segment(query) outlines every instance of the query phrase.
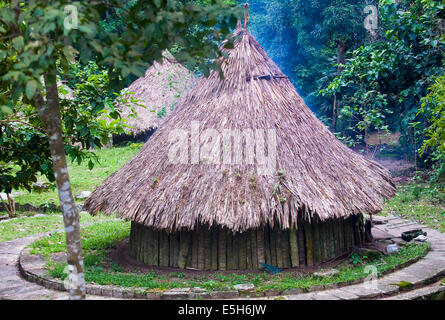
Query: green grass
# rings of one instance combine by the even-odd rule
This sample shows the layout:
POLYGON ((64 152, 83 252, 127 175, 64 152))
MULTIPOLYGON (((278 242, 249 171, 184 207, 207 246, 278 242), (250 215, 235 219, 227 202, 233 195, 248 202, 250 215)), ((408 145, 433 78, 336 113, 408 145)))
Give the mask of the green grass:
MULTIPOLYGON (((142 145, 140 144, 132 144, 125 147, 117 147, 102 149, 95 151, 100 161, 89 171, 87 162, 78 165, 77 163, 69 163, 69 169, 70 179, 74 195, 86 190, 92 191, 110 175, 121 167, 128 161, 138 152, 142 145)), ((60 212, 50 212, 43 217, 28 217, 37 214, 34 212, 17 212, 18 218, 0 223, 0 242, 7 241, 64 227, 62 218, 60 212)), ((15 199, 17 203, 23 204, 28 203, 37 207, 41 205, 52 203, 59 205, 57 190, 53 189, 42 193, 24 191, 24 195, 17 196, 15 199)), ((81 215, 81 224, 113 219, 102 215, 95 217, 88 215, 81 215)), ((42 177, 38 180, 42 182, 47 182, 46 178, 42 177)), ((0 212, 0 215, 7 215, 7 212, 0 212)), ((81 203, 84 201, 75 201, 81 203)))
POLYGON ((430 227, 445 233, 445 196, 443 193, 433 189, 427 184, 413 183, 399 186, 397 192, 396 196, 387 201, 385 208, 381 213, 381 215, 395 214, 405 218, 412 219, 425 224, 430 227))
MULTIPOLYGON (((128 237, 129 237, 130 227, 130 223, 120 220, 102 221, 93 224, 81 229, 81 239, 82 247, 85 252, 85 256, 90 252, 94 253, 111 247, 115 242, 120 241, 128 237)), ((64 232, 54 232, 51 236, 43 238, 32 243, 30 247, 32 254, 41 254, 48 257, 53 253, 66 251, 65 234, 64 232)))
MULTIPOLYGON (((399 254, 384 256, 376 260, 370 260, 364 259, 362 264, 357 265, 347 262, 338 267, 339 274, 329 278, 321 278, 294 272, 284 272, 277 275, 272 275, 265 273, 238 274, 234 273, 213 273, 205 275, 193 276, 178 271, 168 274, 125 272, 109 259, 107 248, 112 247, 114 243, 128 237, 130 226, 128 222, 118 221, 104 221, 88 226, 82 230, 82 246, 84 251, 85 277, 87 282, 96 284, 140 288, 152 290, 163 290, 181 287, 200 287, 209 290, 221 290, 227 287, 231 288, 237 284, 249 282, 254 284, 258 291, 270 289, 277 289, 281 290, 299 288, 304 290, 314 286, 353 281, 357 279, 364 278, 368 275, 365 271, 365 265, 375 265, 379 275, 424 255, 429 244, 411 244, 401 248, 399 254)), ((48 258, 54 253, 66 251, 64 233, 55 233, 50 236, 37 241, 30 246, 32 254, 41 254, 48 258)), ((47 268, 49 275, 56 278, 64 279, 66 275, 65 271, 66 263, 48 261, 47 268)))
MULTIPOLYGON (((63 219, 60 213, 48 213, 44 216, 40 217, 32 217, 24 216, 14 219, 5 221, 0 223, 0 242, 3 242, 40 233, 51 231, 57 229, 64 229, 63 219)), ((99 221, 114 219, 114 216, 110 216, 98 215, 93 217, 88 214, 79 215, 81 224, 86 224, 99 221)))
MULTIPOLYGON (((82 163, 79 165, 77 163, 69 163, 68 168, 73 192, 74 196, 82 191, 92 191, 106 179, 110 175, 121 167, 135 155, 143 145, 141 144, 132 144, 125 147, 116 147, 96 150, 95 152, 99 159, 99 163, 96 163, 93 169, 89 171, 87 162, 82 163)), ((23 191, 26 193, 15 198, 16 202, 21 204, 28 203, 37 206, 53 203, 58 205, 59 201, 58 199, 57 190, 55 189, 40 193, 23 191)), ((48 182, 45 177, 39 178, 39 182, 48 182)), ((84 201, 76 201, 78 204, 84 201)))

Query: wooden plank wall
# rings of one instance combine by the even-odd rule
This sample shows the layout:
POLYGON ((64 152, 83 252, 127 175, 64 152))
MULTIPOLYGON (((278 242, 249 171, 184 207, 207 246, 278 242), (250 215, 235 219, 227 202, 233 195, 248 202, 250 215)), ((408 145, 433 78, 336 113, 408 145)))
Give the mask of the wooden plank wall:
POLYGON ((312 223, 302 222, 288 230, 281 230, 276 227, 266 227, 235 234, 219 227, 209 228, 203 225, 193 232, 185 231, 169 234, 165 231, 159 231, 132 222, 130 236, 130 256, 141 262, 154 266, 203 270, 245 270, 262 269, 263 262, 281 268, 296 268, 304 266, 313 266, 325 261, 332 259, 347 251, 361 240, 361 234, 357 227, 357 218, 352 217, 345 220, 329 220, 324 222, 314 219, 312 223))

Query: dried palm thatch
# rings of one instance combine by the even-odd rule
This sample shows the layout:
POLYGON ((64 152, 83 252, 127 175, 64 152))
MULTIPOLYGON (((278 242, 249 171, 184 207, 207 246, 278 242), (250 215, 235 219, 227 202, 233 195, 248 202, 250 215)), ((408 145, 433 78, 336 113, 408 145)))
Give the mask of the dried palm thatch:
MULTIPOLYGON (((375 162, 368 160, 343 145, 316 117, 305 104, 289 80, 268 56, 251 34, 245 29, 238 28, 235 32, 237 38, 233 49, 226 49, 228 56, 221 66, 226 79, 221 80, 216 72, 201 80, 133 159, 112 175, 94 192, 84 205, 93 214, 101 211, 108 213, 117 212, 119 216, 145 226, 170 232, 183 229, 194 230, 201 226, 228 228, 234 233, 266 226, 283 229, 293 228, 303 221, 310 222, 315 218, 323 221, 339 218, 345 219, 363 213, 375 213, 381 210, 385 200, 394 194, 395 188, 388 171, 375 162), (257 158, 253 163, 245 161, 248 140, 243 136, 242 144, 232 148, 231 163, 227 164, 219 152, 217 162, 203 159, 202 152, 209 142, 205 137, 208 128, 221 133, 225 129, 237 129, 242 131, 248 128, 273 130, 276 135, 276 171, 272 174, 258 174, 260 165, 257 158), (179 129, 189 133, 183 141, 185 145, 182 155, 186 163, 176 163, 168 153, 179 145, 170 136, 179 129), (199 143, 201 154, 200 162, 196 163, 196 137, 200 138, 199 143), (236 152, 241 152, 244 161, 234 161, 236 152), (193 129, 193 121, 199 122, 199 129, 193 129)), ((223 149, 227 147, 222 141, 215 144, 223 149)), ((265 147, 267 152, 271 152, 271 147, 265 147)), ((260 149, 262 145, 256 145, 256 150, 260 149)))
POLYGON ((129 107, 124 107, 121 114, 123 118, 127 119, 127 123, 130 127, 129 132, 134 136, 156 128, 167 118, 178 102, 196 82, 194 74, 186 68, 177 62, 169 52, 164 52, 162 63, 155 62, 146 72, 145 76, 141 77, 135 81, 128 87, 128 91, 134 93, 132 97, 139 100, 142 100, 138 102, 146 107, 137 106, 137 104, 133 105, 137 114, 137 118, 128 117, 132 113, 129 107))

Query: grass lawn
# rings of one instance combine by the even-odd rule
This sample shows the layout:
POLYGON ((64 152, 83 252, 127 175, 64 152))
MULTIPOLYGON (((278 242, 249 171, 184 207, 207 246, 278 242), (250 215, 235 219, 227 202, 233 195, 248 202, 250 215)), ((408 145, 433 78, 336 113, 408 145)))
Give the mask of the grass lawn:
POLYGON ((412 219, 427 225, 444 233, 445 233, 445 194, 437 192, 432 192, 428 184, 413 184, 399 185, 396 196, 388 201, 384 209, 380 214, 382 215, 395 214, 405 218, 412 219))
MULTIPOLYGON (((117 147, 95 150, 100 163, 96 163, 93 169, 89 171, 87 162, 82 163, 78 166, 77 162, 73 163, 69 162, 68 168, 69 170, 70 179, 74 195, 78 194, 82 191, 92 191, 106 179, 107 177, 120 168, 127 162, 139 151, 143 144, 132 144, 125 147, 117 147)), ((29 193, 25 190, 25 194, 15 197, 16 202, 21 204, 28 203, 37 206, 52 203, 59 205, 57 190, 55 189, 40 193, 34 192, 29 193)), ((41 177, 38 182, 47 182, 47 178, 41 177)), ((76 200, 77 203, 82 203, 83 201, 76 200)))
MULTIPOLYGON (((63 219, 60 213, 48 213, 44 215, 46 216, 30 217, 24 215, 18 218, 1 222, 0 225, 0 242, 3 242, 11 240, 36 234, 64 228, 63 219)), ((81 224, 87 224, 100 221, 115 219, 115 216, 110 216, 98 215, 93 217, 88 214, 80 214, 80 220, 81 224)))
MULTIPOLYGON (((259 274, 214 273, 197 276, 191 276, 181 272, 173 272, 168 275, 159 275, 155 272, 145 273, 126 273, 117 265, 110 261, 107 248, 112 247, 115 242, 120 241, 129 236, 130 226, 129 222, 115 221, 104 221, 85 227, 82 231, 82 245, 84 252, 85 276, 87 282, 97 284, 141 288, 148 290, 163 290, 180 287, 200 287, 209 290, 221 290, 228 287, 232 288, 236 284, 249 282, 254 284, 260 292, 269 289, 277 289, 282 290, 295 288, 306 289, 313 286, 352 281, 369 276, 365 271, 365 265, 375 265, 379 275, 380 274, 424 255, 429 244, 411 244, 401 248, 399 254, 384 256, 375 260, 364 259, 355 264, 348 262, 338 267, 340 274, 327 278, 318 278, 311 275, 305 275, 300 273, 284 272, 277 275, 272 275, 264 272, 259 274)), ((64 232, 58 232, 35 242, 31 246, 31 254, 41 254, 48 258, 54 253, 66 251, 64 232)), ((48 260, 47 268, 49 275, 57 278, 64 279, 66 275, 65 270, 66 264, 48 260)))

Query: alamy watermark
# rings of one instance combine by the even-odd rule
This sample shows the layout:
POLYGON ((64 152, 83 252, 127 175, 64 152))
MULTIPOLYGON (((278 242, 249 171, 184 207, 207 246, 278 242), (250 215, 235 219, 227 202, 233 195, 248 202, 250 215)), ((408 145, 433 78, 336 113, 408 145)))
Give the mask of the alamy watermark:
POLYGON ((247 128, 242 130, 238 129, 222 129, 220 130, 209 128, 200 131, 201 124, 197 121, 191 121, 190 130, 180 129, 175 129, 170 131, 168 139, 170 143, 168 154, 168 158, 171 163, 178 164, 214 164, 237 165, 256 165, 258 175, 274 175, 276 171, 277 147, 277 138, 275 129, 257 129, 247 128))
MULTIPOLYGON (((378 28, 379 20, 378 13, 378 9, 376 5, 366 5, 363 11, 367 16, 365 17, 364 24, 365 29, 372 33, 374 33, 378 28)), ((401 0, 391 0, 392 3, 398 5, 400 4, 401 0)), ((398 13, 402 13, 404 11, 397 11, 398 13)))
POLYGON ((378 271, 376 266, 374 265, 366 265, 364 269, 364 273, 367 274, 367 275, 363 283, 363 286, 365 289, 376 290, 378 289, 378 271))
POLYGON ((64 28, 68 30, 77 29, 78 29, 78 10, 76 6, 74 5, 68 5, 64 7, 64 12, 67 16, 64 20, 64 28))

